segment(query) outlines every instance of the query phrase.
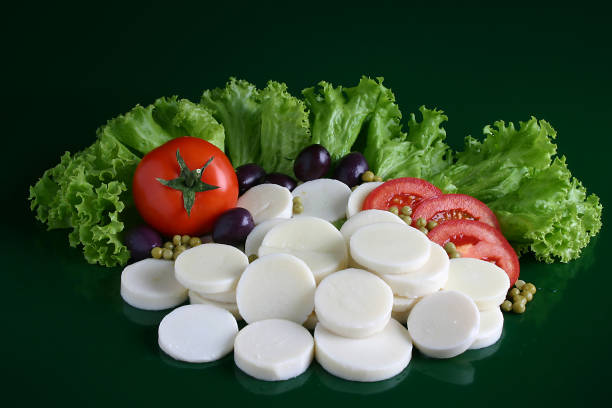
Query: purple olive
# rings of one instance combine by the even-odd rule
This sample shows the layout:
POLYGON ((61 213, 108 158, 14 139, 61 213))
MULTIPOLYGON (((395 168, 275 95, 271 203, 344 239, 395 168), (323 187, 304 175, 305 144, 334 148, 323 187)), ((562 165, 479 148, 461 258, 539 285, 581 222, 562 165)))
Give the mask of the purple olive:
POLYGON ((236 207, 225 212, 219 216, 214 224, 212 238, 215 243, 227 244, 232 245, 244 242, 247 236, 254 227, 254 221, 249 211, 240 207, 236 207))
POLYGON ((358 152, 352 152, 343 157, 335 168, 334 174, 334 178, 345 183, 350 187, 352 187, 359 184, 360 178, 363 173, 369 170, 368 164, 364 156, 358 152))
POLYGON ((249 189, 254 186, 262 183, 265 173, 264 169, 257 165, 252 163, 248 163, 238 167, 235 171, 237 176, 239 188, 239 194, 241 195, 249 189))
POLYGON ((303 149, 296 158, 294 164, 294 172, 297 178, 302 181, 307 181, 321 178, 329 170, 331 158, 329 153, 321 144, 314 144, 303 149))
POLYGON ((129 229, 125 235, 125 243, 131 254, 131 259, 134 261, 138 261, 147 258, 151 256, 151 250, 155 247, 162 247, 162 237, 156 230, 145 224, 129 229))
POLYGON ((268 183, 275 184, 285 187, 291 191, 297 186, 297 182, 292 178, 284 174, 280 173, 271 173, 266 175, 264 179, 264 183, 268 183))

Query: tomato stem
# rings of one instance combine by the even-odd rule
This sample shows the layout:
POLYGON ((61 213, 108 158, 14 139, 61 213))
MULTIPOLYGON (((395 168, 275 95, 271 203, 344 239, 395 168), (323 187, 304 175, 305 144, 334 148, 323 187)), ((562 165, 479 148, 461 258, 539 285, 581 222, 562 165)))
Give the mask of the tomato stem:
POLYGON ((178 178, 168 180, 157 178, 157 181, 166 186, 181 191, 182 193, 184 207, 189 217, 195 201, 195 197, 197 192, 207 191, 219 188, 219 186, 211 185, 206 183, 201 180, 204 171, 214 158, 212 155, 203 166, 194 170, 190 170, 180 154, 179 149, 177 149, 176 154, 177 160, 180 170, 180 174, 178 178))

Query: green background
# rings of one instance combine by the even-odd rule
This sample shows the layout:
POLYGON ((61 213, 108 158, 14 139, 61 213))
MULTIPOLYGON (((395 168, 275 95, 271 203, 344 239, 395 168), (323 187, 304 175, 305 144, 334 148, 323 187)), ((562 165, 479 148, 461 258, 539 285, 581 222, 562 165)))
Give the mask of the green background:
POLYGON ((347 401, 364 407, 373 403, 479 405, 593 405, 609 395, 612 329, 608 319, 611 276, 605 247, 612 244, 607 221, 611 201, 607 168, 611 113, 611 50, 607 11, 582 3, 571 8, 443 5, 434 7, 381 1, 365 7, 306 2, 283 5, 183 5, 176 1, 113 6, 106 2, 72 5, 26 5, 3 12, 5 110, 3 116, 5 206, 2 245, 4 256, 0 360, 4 373, 2 396, 12 406, 155 406, 164 404, 197 406, 281 404, 306 405, 347 401), (144 313, 125 305, 119 297, 119 268, 108 269, 87 264, 78 249, 69 248, 65 231, 46 232, 28 209, 27 188, 67 150, 77 151, 93 143, 97 126, 138 104, 149 104, 158 96, 177 94, 197 101, 203 89, 222 86, 230 75, 246 79, 262 87, 270 79, 286 82, 293 94, 322 80, 353 87, 362 74, 385 77, 385 85, 391 87, 405 116, 423 104, 444 109, 450 119, 446 126, 450 145, 459 149, 466 134, 480 135, 483 126, 499 119, 510 121, 527 120, 531 115, 548 120, 558 131, 559 152, 567 156, 570 169, 604 204, 604 227, 579 260, 566 264, 542 265, 525 256, 521 261, 523 279, 537 283, 538 293, 524 315, 507 315, 501 343, 445 361, 428 360, 416 353, 406 371, 389 381, 369 384, 351 383, 330 376, 314 363, 304 376, 285 383, 264 383, 249 378, 234 368, 231 356, 211 365, 184 365, 168 359, 157 349, 156 325, 164 313, 144 313))

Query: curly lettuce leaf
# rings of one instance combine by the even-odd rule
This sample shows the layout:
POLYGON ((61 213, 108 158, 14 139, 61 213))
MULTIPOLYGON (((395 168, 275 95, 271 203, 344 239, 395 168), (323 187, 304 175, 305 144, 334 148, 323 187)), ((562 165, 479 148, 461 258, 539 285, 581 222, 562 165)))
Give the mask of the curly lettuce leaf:
POLYGON ((247 163, 258 163, 268 172, 281 172, 293 176, 293 161, 300 151, 310 144, 310 127, 306 106, 303 101, 290 95, 285 84, 273 81, 269 81, 265 89, 260 90, 248 82, 231 78, 224 88, 204 92, 201 99, 201 105, 212 111, 214 117, 222 123, 226 131, 225 141, 226 151, 235 168, 247 163))
POLYGON ((208 141, 223 150, 225 134, 223 127, 216 121, 208 110, 187 100, 174 96, 169 98, 159 98, 151 105, 144 107, 138 105, 125 115, 121 115, 108 121, 106 125, 98 129, 98 136, 105 134, 115 138, 115 139, 139 154, 144 155, 159 146, 174 138, 184 136, 193 136, 208 141))
POLYGON ((401 116, 393 98, 386 97, 379 100, 379 104, 384 103, 383 107, 376 109, 368 131, 368 143, 365 150, 366 158, 377 175, 385 179, 403 177, 415 177, 428 179, 446 169, 451 164, 452 153, 449 147, 444 141, 446 137, 446 131, 441 125, 447 118, 442 111, 434 109, 430 110, 423 106, 419 108, 423 118, 421 122, 417 122, 415 114, 411 114, 408 124, 408 135, 402 132, 399 123, 401 116))
POLYGON ((375 80, 366 77, 362 77, 358 85, 351 88, 336 87, 325 81, 319 82, 318 87, 307 88, 302 91, 307 106, 311 112, 311 123, 312 143, 322 144, 328 150, 334 162, 350 152, 362 128, 376 108, 379 97, 387 89, 382 86, 382 77, 375 80))
POLYGON ((550 167, 535 171, 532 176, 525 178, 517 190, 487 204, 496 213, 504 234, 520 252, 532 250, 538 260, 550 263, 558 258, 563 262, 567 262, 580 256, 581 251, 600 230, 602 207, 597 196, 592 194, 587 197, 586 190, 579 181, 572 176, 567 166, 565 157, 555 158, 550 167))
POLYGON ((154 102, 153 119, 161 125, 161 130, 167 132, 171 138, 186 136, 198 137, 209 142, 224 151, 225 133, 224 128, 212 115, 207 109, 186 99, 179 99, 175 96, 170 98, 160 98, 154 102))
POLYGON ((419 108, 423 118, 422 122, 417 122, 415 115, 411 115, 408 124, 408 133, 403 132, 401 122, 402 116, 392 91, 384 86, 382 78, 372 79, 363 76, 358 85, 352 88, 334 87, 326 82, 320 82, 318 88, 308 88, 302 91, 306 102, 311 111, 312 143, 320 143, 327 148, 333 160, 338 160, 350 151, 357 140, 362 141, 361 135, 365 136, 364 156, 375 173, 383 178, 412 177, 428 178, 448 167, 452 159, 451 151, 444 141, 447 132, 440 126, 447 118, 442 111, 419 108))
POLYGON ((104 135, 90 147, 72 156, 67 152, 63 155, 59 164, 45 172, 39 182, 30 188, 31 207, 36 213, 39 220, 47 224, 48 229, 72 228, 69 238, 70 245, 75 247, 81 244, 87 261, 107 266, 126 263, 129 258, 129 252, 119 237, 125 226, 119 220, 120 214, 124 210, 129 182, 140 158, 112 137, 104 135))
POLYGON ((311 144, 310 135, 310 129, 307 110, 304 102, 290 95, 287 91, 287 86, 283 83, 270 81, 261 92, 261 152, 260 163, 267 172, 279 172, 293 176, 293 162, 301 150, 311 144))
POLYGON ((557 259, 565 263, 580 256, 581 251, 601 228, 601 217, 602 207, 597 196, 587 194, 581 183, 572 176, 567 166, 565 157, 555 158, 556 146, 553 142, 557 132, 546 122, 532 117, 528 122, 521 122, 517 130, 512 123, 507 125, 502 121, 495 122, 493 127, 484 127, 485 140, 481 142, 471 137, 466 138, 465 150, 458 153, 456 163, 429 179, 446 193, 457 192, 474 196, 484 202, 494 211, 500 222, 502 231, 519 253, 531 250, 539 261, 552 262, 557 259))
POLYGON ((235 168, 248 163, 255 163, 259 162, 261 151, 260 141, 261 137, 262 118, 261 111, 262 106, 260 93, 254 85, 242 80, 230 79, 225 88, 220 88, 204 91, 201 99, 200 104, 209 110, 217 121, 223 124, 225 131, 225 150, 235 168))
POLYGON ((130 257, 128 249, 122 242, 121 235, 125 227, 126 211, 131 205, 131 182, 135 168, 144 154, 175 137, 190 135, 223 145, 224 130, 204 108, 190 102, 173 98, 159 98, 153 105, 145 107, 137 106, 129 112, 110 121, 97 131, 97 140, 89 147, 73 155, 67 152, 63 155, 59 164, 45 172, 39 181, 30 188, 31 209, 36 212, 37 219, 46 224, 48 229, 72 228, 69 237, 70 245, 74 247, 81 245, 87 262, 109 266, 124 265, 130 257))
POLYGON ((368 118, 368 122, 366 125, 366 141, 363 153, 371 169, 377 174, 390 174, 395 164, 400 164, 400 160, 396 158, 397 153, 402 154, 402 152, 393 151, 397 149, 402 150, 406 147, 403 146, 406 136, 402 129, 401 121, 402 115, 395 101, 395 97, 390 89, 383 87, 381 82, 382 91, 379 96, 373 111, 368 118))
POLYGON ((552 156, 556 153, 556 146, 552 141, 556 136, 554 129, 544 120, 539 121, 532 117, 528 122, 520 122, 520 126, 517 130, 512 122, 507 127, 503 121, 494 122, 494 127, 486 126, 483 131, 485 139, 481 142, 472 137, 468 136, 465 143, 465 150, 456 154, 457 159, 455 163, 447 169, 432 177, 431 181, 446 193, 453 193, 458 192, 473 196, 485 202, 494 200, 517 189, 523 179, 529 175, 530 171, 547 168, 550 164, 552 156))

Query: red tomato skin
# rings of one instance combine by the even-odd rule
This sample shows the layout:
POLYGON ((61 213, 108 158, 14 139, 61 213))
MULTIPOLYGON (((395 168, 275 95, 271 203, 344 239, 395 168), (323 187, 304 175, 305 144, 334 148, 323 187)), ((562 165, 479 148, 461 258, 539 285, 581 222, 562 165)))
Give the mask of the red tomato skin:
POLYGON ((488 261, 493 261, 507 273, 510 281, 510 287, 512 287, 520 275, 520 264, 515 251, 498 229, 479 221, 460 219, 462 220, 450 220, 443 223, 434 228, 428 233, 428 237, 434 242, 442 246, 449 242, 453 242, 456 246, 458 251, 462 257, 468 257, 480 259, 488 261))
POLYGON ((416 227, 416 220, 423 217, 427 221, 435 220, 439 224, 448 221, 450 211, 458 211, 458 213, 452 219, 469 219, 483 222, 499 230, 500 228, 499 223, 494 213, 481 201, 471 196, 462 194, 443 194, 443 195, 426 199, 417 204, 412 216, 414 226, 416 227))
POLYGON ((362 206, 362 210, 375 209, 388 210, 391 206, 396 205, 400 208, 404 205, 407 205, 414 209, 419 202, 424 199, 441 195, 443 194, 441 190, 425 180, 419 178, 405 177, 387 181, 372 191, 366 198, 362 206), (399 204, 395 204, 391 201, 396 197, 401 200, 399 204))
POLYGON ((235 207, 238 196, 238 182, 234 169, 226 155, 213 144, 198 138, 186 136, 173 139, 151 151, 141 160, 134 174, 132 190, 135 204, 144 221, 163 235, 170 236, 177 234, 198 236, 210 232, 217 218, 224 212, 235 207), (215 157, 204 171, 201 178, 203 182, 220 187, 216 189, 197 193, 189 216, 184 208, 182 192, 163 185, 156 178, 168 180, 175 179, 181 174, 176 155, 177 148, 190 170, 203 166, 210 157, 215 157))
POLYGON ((493 262, 506 271, 510 281, 510 287, 512 287, 518 279, 520 274, 520 264, 517 256, 511 245, 507 242, 504 244, 491 244, 482 242, 465 251, 465 257, 470 257, 493 262), (508 253, 512 255, 507 256, 508 253))

